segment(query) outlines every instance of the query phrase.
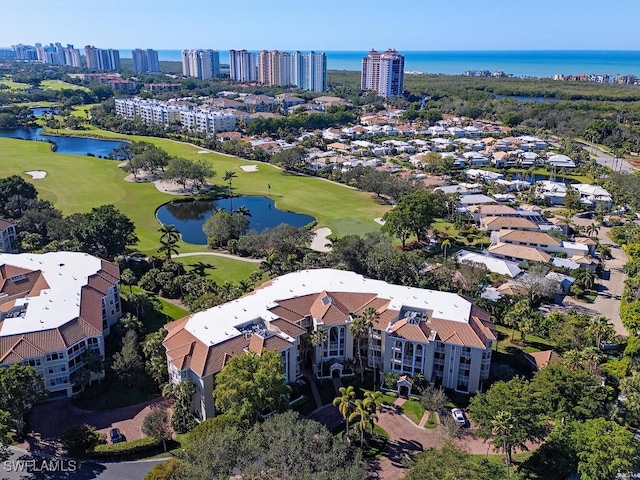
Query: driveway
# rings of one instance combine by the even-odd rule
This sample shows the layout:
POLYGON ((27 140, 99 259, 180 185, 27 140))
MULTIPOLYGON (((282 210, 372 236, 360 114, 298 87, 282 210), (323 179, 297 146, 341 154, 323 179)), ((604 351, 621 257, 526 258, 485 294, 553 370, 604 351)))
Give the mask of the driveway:
MULTIPOLYGON (((598 235, 600 243, 611 247, 612 259, 606 260, 605 267, 610 273, 608 278, 600 278, 596 281, 598 293, 594 303, 584 303, 569 297, 564 298, 562 305, 547 305, 543 307, 549 311, 559 311, 564 313, 572 309, 584 313, 592 315, 603 315, 613 324, 618 334, 628 336, 628 332, 622 324, 619 313, 622 294, 626 277, 623 268, 627 261, 627 257, 622 248, 612 242, 608 236, 610 228, 601 226, 598 235)), ((595 220, 581 218, 574 216, 572 220, 577 226, 586 226, 592 224, 595 220)))
POLYGON ((99 412, 79 409, 73 405, 70 399, 55 400, 35 405, 29 414, 28 423, 31 432, 27 441, 22 447, 33 452, 41 452, 53 455, 61 454, 58 441, 62 433, 67 429, 84 424, 94 425, 99 432, 107 434, 111 428, 118 427, 128 441, 143 438, 142 425, 145 416, 150 412, 153 405, 169 405, 168 401, 160 397, 151 401, 127 407, 99 412))
MULTIPOLYGON (((447 437, 441 425, 434 429, 426 429, 418 426, 400 414, 383 411, 378 414, 378 425, 384 429, 389 435, 389 447, 386 455, 375 462, 371 462, 369 468, 370 478, 377 478, 383 480, 398 480, 404 477, 406 473, 405 462, 417 453, 430 448, 440 448, 446 443, 447 437)), ((454 443, 468 453, 480 455, 493 454, 497 453, 484 440, 474 434, 474 427, 460 429, 459 436, 454 443)), ((533 445, 528 446, 532 449, 536 447, 533 445)))

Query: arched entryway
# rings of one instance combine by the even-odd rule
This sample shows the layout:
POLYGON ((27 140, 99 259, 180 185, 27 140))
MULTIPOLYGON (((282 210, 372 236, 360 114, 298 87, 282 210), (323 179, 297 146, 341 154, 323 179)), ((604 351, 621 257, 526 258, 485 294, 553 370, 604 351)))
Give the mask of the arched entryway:
POLYGON ((397 392, 398 396, 403 397, 408 397, 411 393, 412 386, 412 382, 411 378, 407 375, 403 375, 398 378, 397 384, 397 392))
POLYGON ((333 378, 341 378, 342 376, 343 370, 344 368, 340 361, 336 359, 334 359, 329 362, 329 368, 330 376, 333 378))

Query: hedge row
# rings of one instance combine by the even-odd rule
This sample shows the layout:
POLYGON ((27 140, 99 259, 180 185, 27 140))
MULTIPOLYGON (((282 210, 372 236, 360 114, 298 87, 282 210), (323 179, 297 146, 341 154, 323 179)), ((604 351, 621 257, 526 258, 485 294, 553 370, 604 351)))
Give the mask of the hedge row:
POLYGON ((105 458, 129 456, 147 452, 158 449, 161 445, 161 441, 148 437, 146 437, 141 439, 113 444, 103 444, 97 445, 93 451, 88 455, 93 458, 105 458))

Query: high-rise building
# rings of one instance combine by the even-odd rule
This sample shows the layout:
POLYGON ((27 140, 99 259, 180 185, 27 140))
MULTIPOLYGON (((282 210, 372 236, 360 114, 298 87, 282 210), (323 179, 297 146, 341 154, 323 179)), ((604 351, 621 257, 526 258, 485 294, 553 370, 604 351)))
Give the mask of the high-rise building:
POLYGON ((237 81, 252 82, 256 81, 257 77, 256 72, 256 57, 255 53, 248 52, 247 50, 229 50, 230 74, 230 78, 237 81))
POLYGON ((119 50, 109 49, 101 49, 87 45, 85 47, 85 51, 87 64, 87 68, 97 70, 120 70, 120 63, 119 50))
POLYGON ((288 86, 292 85, 305 90, 320 91, 326 90, 326 54, 311 52, 307 54, 296 52, 292 54, 275 50, 271 52, 264 50, 258 56, 258 81, 266 85, 277 86, 288 86))
POLYGON ((287 86, 292 85, 292 68, 291 55, 287 52, 282 52, 275 50, 271 52, 264 50, 258 55, 258 81, 266 85, 277 86, 287 86))
POLYGON ((372 50, 362 59, 361 86, 361 90, 372 90, 377 91, 380 96, 387 97, 395 95, 401 95, 403 90, 404 64, 404 56, 400 54, 394 49, 389 49, 382 53, 372 50))
POLYGON ((15 59, 20 60, 26 60, 28 61, 39 60, 37 48, 29 45, 20 44, 12 46, 16 53, 15 59))
POLYGON ((312 50, 307 56, 308 60, 307 79, 305 85, 299 87, 312 91, 325 91, 327 88, 327 61, 325 53, 316 53, 312 50))
POLYGON ((160 71, 157 51, 150 49, 142 50, 144 49, 134 49, 132 53, 134 68, 134 72, 157 73, 160 71))
POLYGON ((183 50, 182 55, 183 75, 187 77, 196 77, 202 79, 209 79, 220 75, 219 51, 213 50, 206 50, 199 49, 195 50, 183 50))

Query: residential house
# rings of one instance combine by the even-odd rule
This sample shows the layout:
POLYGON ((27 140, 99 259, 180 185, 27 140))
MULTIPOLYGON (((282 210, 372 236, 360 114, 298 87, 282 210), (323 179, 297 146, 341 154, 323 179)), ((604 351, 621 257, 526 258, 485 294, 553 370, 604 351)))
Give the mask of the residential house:
POLYGON ((517 263, 514 262, 464 250, 459 250, 456 255, 458 262, 463 263, 480 264, 485 266, 490 272, 509 277, 514 278, 521 274, 522 272, 517 263))
POLYGON ((540 231, 536 224, 525 217, 521 216, 488 216, 480 218, 480 224, 479 228, 482 230, 486 230, 491 232, 504 230, 506 229, 511 230, 540 231))
MULTIPOLYGON (((70 396, 74 393, 73 374, 85 366, 83 353, 90 351, 97 353, 105 360, 104 338, 122 315, 119 286, 119 269, 117 265, 80 252, 53 252, 42 254, 0 254, 0 368, 17 363, 31 366, 44 377, 45 387, 52 397, 70 396)), ((104 377, 104 372, 90 372, 90 380, 96 380, 104 377)))
POLYGON ((537 262, 548 263, 551 259, 551 255, 534 247, 514 244, 512 243, 504 243, 500 242, 490 246, 487 250, 490 255, 494 257, 509 260, 523 264, 527 262, 537 262))
POLYGON ((216 415, 212 394, 215 376, 231 357, 249 352, 275 351, 281 354, 284 374, 288 382, 296 381, 307 361, 311 362, 316 375, 341 377, 345 360, 354 358, 354 340, 349 327, 368 307, 376 311, 371 332, 361 349, 369 367, 379 369, 382 378, 385 372, 392 371, 402 375, 423 375, 429 382, 466 393, 473 393, 479 390, 488 377, 493 343, 497 337, 488 314, 463 297, 455 294, 396 285, 366 278, 352 272, 329 269, 317 269, 296 272, 277 277, 248 295, 204 311, 198 312, 166 325, 168 333, 164 341, 171 384, 189 380, 196 385, 193 406, 195 413, 202 419, 216 415), (301 339, 319 328, 327 330, 327 342, 314 347, 301 339))
POLYGON ((558 168, 575 168, 576 166, 575 162, 569 157, 565 155, 559 154, 548 157, 546 163, 551 166, 558 168))
POLYGON ((572 184, 571 187, 579 191, 580 197, 580 203, 589 207, 593 207, 601 205, 607 208, 611 207, 613 203, 612 195, 607 190, 600 186, 587 184, 572 184))
POLYGON ((563 251, 562 244, 564 243, 558 238, 541 231, 533 231, 513 230, 509 229, 496 232, 492 232, 492 241, 503 243, 532 247, 551 253, 563 251))
POLYGON ((480 223, 481 219, 486 217, 505 216, 519 216, 518 212, 515 208, 505 205, 482 205, 469 210, 472 215, 475 223, 480 223))

